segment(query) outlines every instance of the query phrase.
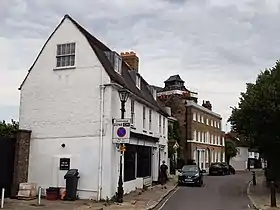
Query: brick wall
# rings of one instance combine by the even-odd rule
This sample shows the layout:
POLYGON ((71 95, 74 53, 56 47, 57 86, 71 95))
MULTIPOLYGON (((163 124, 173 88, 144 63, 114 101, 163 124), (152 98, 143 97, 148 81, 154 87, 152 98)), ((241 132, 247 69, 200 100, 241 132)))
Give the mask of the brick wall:
POLYGON ((23 183, 28 181, 28 173, 29 155, 30 141, 31 131, 27 130, 19 130, 16 135, 16 141, 15 156, 14 167, 13 182, 11 192, 11 197, 16 197, 18 191, 19 183, 23 183))
POLYGON ((178 121, 180 128, 180 133, 181 139, 179 143, 180 145, 183 149, 178 156, 182 157, 180 158, 186 160, 187 154, 186 141, 187 137, 186 126, 186 111, 185 100, 184 96, 180 95, 172 94, 174 95, 171 95, 166 98, 160 98, 158 99, 162 106, 166 106, 171 107, 171 112, 172 116, 176 118, 178 121))

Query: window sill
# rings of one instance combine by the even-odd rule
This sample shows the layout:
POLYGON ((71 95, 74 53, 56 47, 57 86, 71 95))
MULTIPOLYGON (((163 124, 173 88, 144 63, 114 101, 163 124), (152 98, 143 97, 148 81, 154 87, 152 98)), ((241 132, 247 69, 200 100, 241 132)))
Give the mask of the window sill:
POLYGON ((57 67, 53 69, 54 71, 65 70, 71 70, 77 68, 74 66, 67 66, 63 67, 57 67))

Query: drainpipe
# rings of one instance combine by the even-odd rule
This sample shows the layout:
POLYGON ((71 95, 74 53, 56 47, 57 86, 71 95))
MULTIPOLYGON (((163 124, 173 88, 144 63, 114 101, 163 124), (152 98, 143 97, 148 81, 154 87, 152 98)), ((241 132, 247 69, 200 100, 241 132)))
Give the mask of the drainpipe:
POLYGON ((98 196, 97 200, 99 201, 101 200, 102 186, 103 182, 102 178, 103 166, 103 132, 104 114, 104 95, 106 86, 103 83, 103 69, 101 69, 101 77, 100 94, 100 130, 99 147, 99 157, 98 174, 98 196))

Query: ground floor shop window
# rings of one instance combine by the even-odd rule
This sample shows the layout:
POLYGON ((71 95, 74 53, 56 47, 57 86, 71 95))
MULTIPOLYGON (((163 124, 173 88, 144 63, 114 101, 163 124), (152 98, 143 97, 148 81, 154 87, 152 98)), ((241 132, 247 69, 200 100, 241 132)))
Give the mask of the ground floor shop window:
POLYGON ((136 179, 135 173, 136 174, 135 170, 136 170, 135 164, 136 146, 132 145, 126 145, 126 151, 124 153, 124 181, 130 181, 136 179))
POLYGON ((152 148, 150 147, 142 146, 138 146, 137 149, 137 177, 144 177, 151 176, 151 164, 152 148))

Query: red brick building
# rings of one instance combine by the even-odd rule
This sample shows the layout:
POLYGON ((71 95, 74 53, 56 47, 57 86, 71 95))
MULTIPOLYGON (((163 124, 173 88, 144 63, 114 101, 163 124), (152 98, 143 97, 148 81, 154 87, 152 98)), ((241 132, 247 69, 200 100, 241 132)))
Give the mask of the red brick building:
POLYGON ((186 162, 193 159, 202 169, 207 169, 212 162, 225 162, 224 143, 224 133, 221 129, 221 121, 222 119, 220 115, 212 111, 212 105, 208 100, 201 105, 198 104, 198 92, 189 90, 185 87, 184 82, 179 75, 174 75, 165 81, 165 88, 156 87, 158 101, 164 106, 171 107, 171 114, 179 121, 181 138, 179 143, 182 149, 180 153, 180 158, 186 162))

